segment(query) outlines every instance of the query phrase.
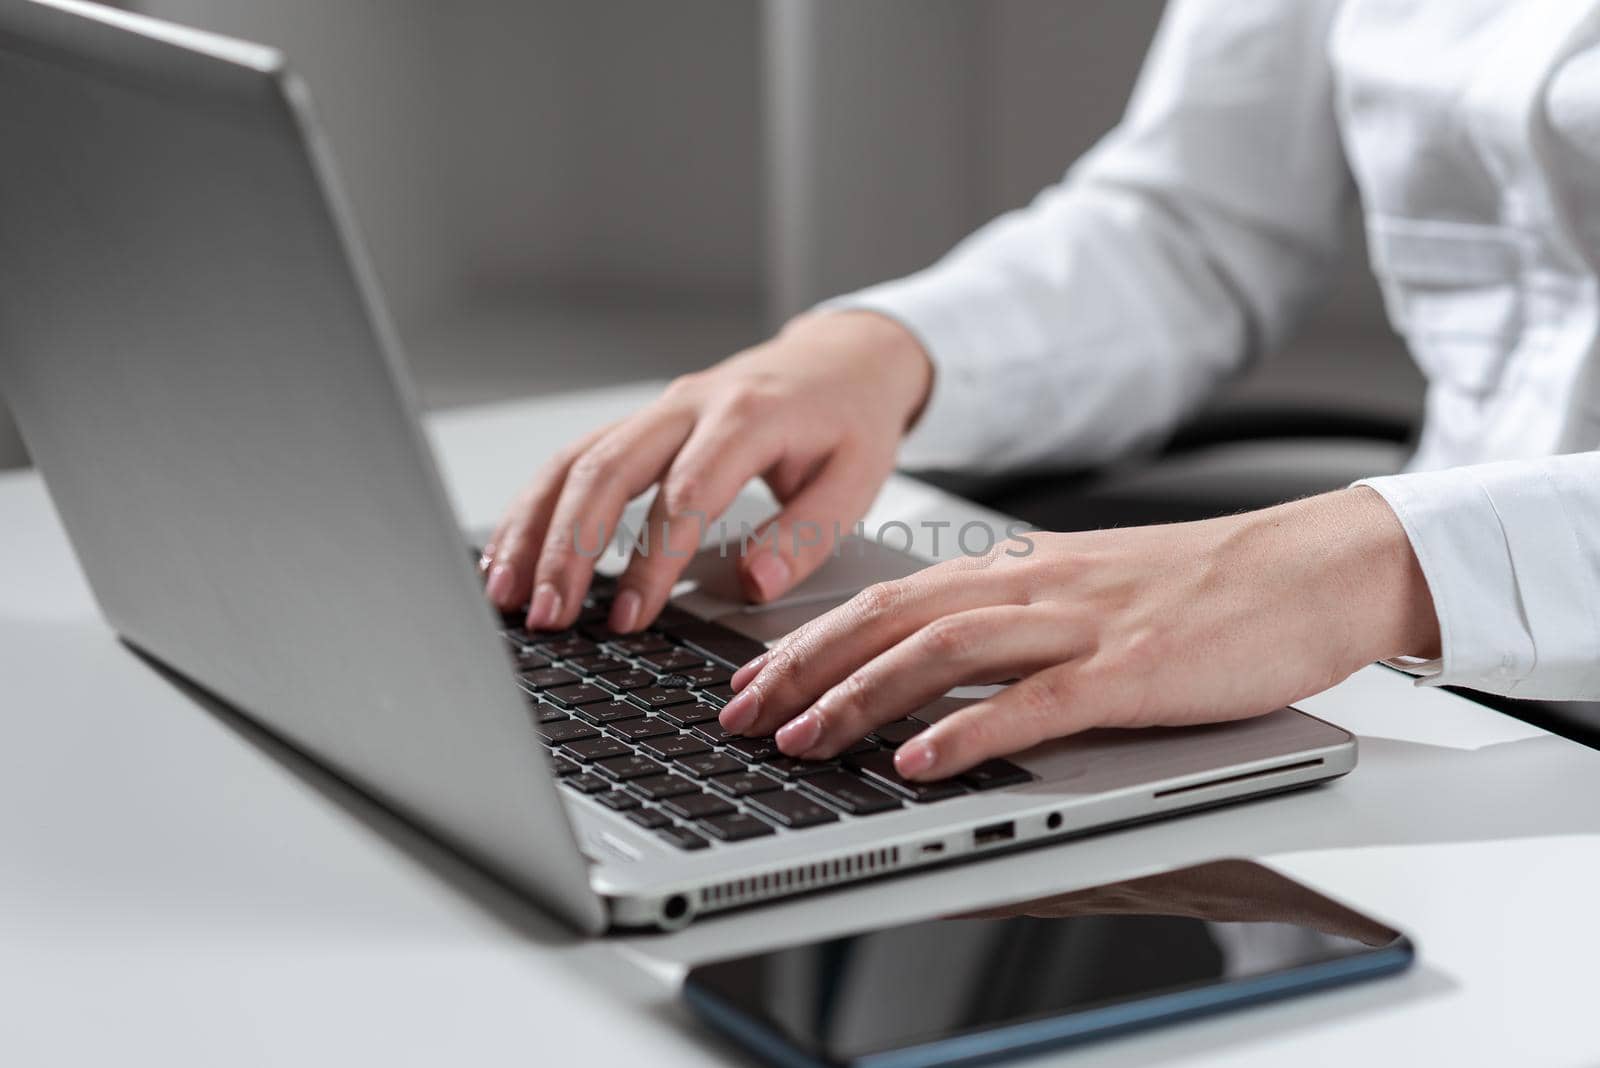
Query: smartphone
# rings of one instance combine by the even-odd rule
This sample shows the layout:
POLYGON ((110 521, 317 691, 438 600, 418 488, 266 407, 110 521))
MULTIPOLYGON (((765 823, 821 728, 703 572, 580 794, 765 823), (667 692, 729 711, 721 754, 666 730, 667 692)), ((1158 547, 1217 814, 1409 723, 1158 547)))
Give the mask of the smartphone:
POLYGON ((1404 935, 1262 865, 1242 860, 1222 860, 1154 876, 696 966, 687 976, 683 996, 701 1017, 773 1065, 905 1068, 987 1061, 1141 1029, 1403 971, 1414 958, 1414 946, 1404 935))

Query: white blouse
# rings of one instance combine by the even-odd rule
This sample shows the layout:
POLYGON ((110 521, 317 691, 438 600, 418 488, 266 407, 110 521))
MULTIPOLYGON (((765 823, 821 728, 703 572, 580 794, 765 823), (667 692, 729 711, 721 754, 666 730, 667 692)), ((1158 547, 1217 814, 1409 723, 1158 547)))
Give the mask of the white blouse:
POLYGON ((1600 3, 1563 0, 1173 0, 1121 125, 1030 206, 992 221, 927 270, 832 302, 877 310, 899 319, 922 340, 936 367, 934 391, 901 456, 907 466, 991 470, 1050 460, 1103 461, 1161 437, 1253 358, 1278 346, 1331 275, 1343 209, 1358 192, 1389 315, 1430 382, 1421 445, 1405 474, 1368 480, 1398 513, 1421 563, 1441 622, 1442 658, 1423 667, 1433 681, 1534 698, 1600 698, 1600 452, 1600 149, 1600 3))

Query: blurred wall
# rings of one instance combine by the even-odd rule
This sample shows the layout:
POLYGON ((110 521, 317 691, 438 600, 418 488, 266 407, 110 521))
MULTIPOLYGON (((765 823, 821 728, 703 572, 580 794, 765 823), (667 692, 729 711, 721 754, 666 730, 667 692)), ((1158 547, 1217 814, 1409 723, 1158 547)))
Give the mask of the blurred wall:
MULTIPOLYGON (((817 298, 922 266, 988 217, 1025 202, 1117 121, 1163 5, 1152 0, 511 0, 125 0, 123 7, 283 47, 312 88, 427 403, 456 404, 645 375, 665 376, 711 362, 817 298)), ((1420 380, 1387 330, 1353 224, 1352 253, 1340 282, 1300 342, 1230 392, 1229 401, 1327 403, 1411 413, 1419 406, 1420 380)), ((0 410, 0 467, 18 455, 0 410)))

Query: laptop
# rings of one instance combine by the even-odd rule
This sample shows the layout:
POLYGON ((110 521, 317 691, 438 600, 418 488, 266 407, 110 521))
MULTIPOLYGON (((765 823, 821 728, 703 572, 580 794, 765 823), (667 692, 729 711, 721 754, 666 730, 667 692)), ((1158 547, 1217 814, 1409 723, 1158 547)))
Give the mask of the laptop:
MULTIPOLYGON (((608 581, 598 580, 578 624, 567 633, 528 633, 490 609, 422 434, 404 363, 305 91, 276 51, 73 0, 2 0, 0 33, 0 382, 106 618, 127 643, 181 674, 586 933, 614 927, 680 927, 699 916, 865 879, 889 876, 1332 779, 1355 766, 1355 742, 1349 733, 1290 708, 1247 721, 1182 730, 1101 731, 1049 744, 938 785, 912 785, 893 775, 892 749, 960 700, 952 696, 877 732, 840 761, 814 765, 781 757, 768 739, 725 737, 716 723, 731 670, 763 646, 746 628, 684 600, 645 633, 618 638, 603 629, 608 581)), ((896 561, 856 565, 862 583, 896 561)))

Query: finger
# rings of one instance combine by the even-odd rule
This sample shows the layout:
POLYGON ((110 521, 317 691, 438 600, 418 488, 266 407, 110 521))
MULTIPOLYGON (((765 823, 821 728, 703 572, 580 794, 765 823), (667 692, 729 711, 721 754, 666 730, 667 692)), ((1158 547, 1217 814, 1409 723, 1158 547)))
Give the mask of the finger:
POLYGON ((775 419, 756 425, 714 413, 703 414, 672 462, 646 520, 648 551, 634 551, 619 583, 608 626, 624 634, 645 625, 659 613, 703 537, 707 523, 724 512, 743 486, 778 458, 784 441, 775 419))
POLYGON ((830 759, 882 724, 904 717, 953 688, 1003 673, 1032 672, 1067 659, 1075 652, 1068 631, 1039 607, 1004 606, 978 609, 939 618, 862 666, 826 692, 811 707, 778 730, 775 740, 784 754, 812 759, 830 759))
POLYGON ((536 567, 527 625, 531 628, 552 629, 569 625, 575 619, 593 572, 629 501, 657 481, 694 423, 691 409, 659 407, 627 422, 594 443, 571 463, 544 537, 536 567))
POLYGON ((559 450, 540 470, 507 510, 485 547, 488 568, 485 583, 486 595, 497 608, 508 611, 528 604, 537 553, 569 466, 578 455, 614 428, 614 423, 594 430, 559 450))
POLYGON ((658 493, 650 508, 638 542, 623 573, 619 576, 616 594, 608 617, 608 628, 617 633, 630 633, 648 624, 662 609, 678 576, 692 559, 705 531, 706 519, 702 516, 674 516, 670 514, 662 495, 658 493))
POLYGON ((910 780, 935 780, 949 777, 988 759, 1017 753, 1048 739, 1064 737, 1105 723, 1124 697, 1110 680, 1097 679, 1092 696, 1082 691, 1076 681, 1081 674, 1078 661, 1071 661, 1032 675, 991 698, 978 702, 946 717, 900 747, 895 756, 896 771, 910 780))
POLYGON ((1024 603, 1025 593, 1016 581, 969 566, 965 560, 931 567, 906 578, 868 587, 849 601, 796 630, 770 651, 762 668, 724 708, 719 719, 726 730, 749 734, 771 733, 865 663, 939 617, 984 607, 1024 603))
POLYGON ((810 481, 784 505, 779 514, 760 526, 743 548, 738 566, 743 587, 751 600, 762 604, 781 596, 819 567, 833 553, 840 532, 850 527, 863 515, 876 496, 882 482, 871 467, 865 467, 857 450, 842 447, 824 462, 810 481))
POLYGON ((730 688, 735 692, 742 690, 762 669, 770 656, 770 649, 739 667, 730 680, 730 688))

